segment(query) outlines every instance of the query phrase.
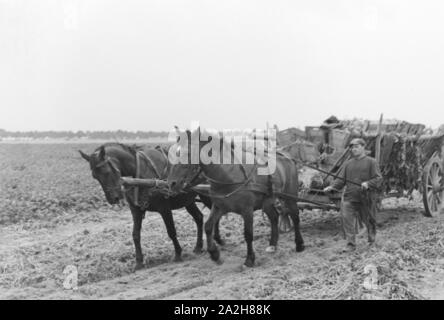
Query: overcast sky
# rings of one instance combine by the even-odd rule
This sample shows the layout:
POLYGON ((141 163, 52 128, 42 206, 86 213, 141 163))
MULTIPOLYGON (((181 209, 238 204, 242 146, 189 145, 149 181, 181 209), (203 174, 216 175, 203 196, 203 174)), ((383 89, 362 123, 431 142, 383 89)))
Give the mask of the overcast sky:
POLYGON ((384 1, 274 0, 160 0, 156 1, 76 0, 0 0, 0 128, 11 130, 170 130, 174 124, 188 128, 194 119, 209 128, 241 128, 264 127, 267 121, 282 128, 293 126, 317 125, 332 114, 342 118, 356 117, 376 120, 382 112, 385 118, 395 118, 436 127, 444 122, 444 1, 384 1))

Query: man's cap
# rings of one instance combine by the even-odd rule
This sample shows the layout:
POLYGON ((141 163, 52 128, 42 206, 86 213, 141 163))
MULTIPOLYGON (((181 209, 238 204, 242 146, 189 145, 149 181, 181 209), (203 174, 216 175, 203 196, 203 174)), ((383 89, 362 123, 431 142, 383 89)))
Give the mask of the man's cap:
POLYGON ((366 144, 364 140, 360 138, 356 138, 352 140, 351 141, 349 144, 349 146, 360 144, 360 145, 365 146, 366 144))
POLYGON ((339 123, 339 121, 337 117, 333 115, 331 116, 324 121, 324 123, 328 124, 339 123))

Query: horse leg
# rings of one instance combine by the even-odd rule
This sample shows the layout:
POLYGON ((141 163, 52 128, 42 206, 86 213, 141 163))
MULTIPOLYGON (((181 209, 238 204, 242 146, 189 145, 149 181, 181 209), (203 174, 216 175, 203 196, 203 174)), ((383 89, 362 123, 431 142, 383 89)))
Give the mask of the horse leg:
POLYGON ((203 244, 203 216, 201 212, 197 207, 195 202, 194 202, 189 205, 185 207, 186 209, 190 214, 193 218, 196 224, 197 230, 197 238, 195 247, 193 251, 193 252, 197 253, 201 253, 202 252, 203 244))
POLYGON ((252 209, 245 212, 242 214, 244 221, 244 234, 245 240, 247 244, 247 257, 244 264, 248 267, 253 267, 254 265, 255 260, 255 256, 253 248, 253 211, 252 209))
MULTIPOLYGON (((214 237, 214 241, 215 239, 216 243, 222 246, 225 245, 225 241, 222 238, 220 234, 219 224, 220 220, 220 218, 215 224, 214 237)), ((210 209, 212 208, 212 203, 210 198, 202 195, 199 195, 199 197, 203 204, 210 209)))
POLYGON ((224 246, 226 243, 222 238, 220 234, 220 230, 219 228, 220 222, 222 215, 221 215, 219 219, 215 222, 214 231, 214 239, 218 245, 224 246))
POLYGON ((285 202, 289 214, 291 219, 292 219, 294 226, 295 237, 296 249, 297 252, 301 252, 305 249, 304 242, 302 236, 300 232, 300 226, 299 209, 297 203, 290 200, 285 202))
POLYGON ((182 249, 177 239, 175 227, 171 209, 168 209, 162 212, 161 211, 161 215, 166 227, 168 235, 172 241, 175 249, 175 256, 174 261, 177 262, 182 261, 181 255, 182 251, 182 249))
POLYGON ((220 209, 218 208, 213 204, 211 210, 210 214, 205 224, 205 229, 207 240, 207 251, 209 252, 211 259, 219 264, 223 263, 222 262, 220 258, 220 253, 216 245, 213 240, 213 235, 215 227, 216 222, 219 220, 222 214, 220 209))
POLYGON ((212 206, 212 203, 211 198, 207 197, 208 196, 199 195, 199 197, 201 201, 205 206, 211 210, 212 206))
POLYGON ((266 200, 266 203, 264 203, 263 210, 265 212, 269 219, 271 226, 271 234, 270 238, 269 247, 266 248, 266 252, 271 253, 275 252, 276 251, 279 235, 278 225, 279 219, 279 214, 276 210, 274 206, 274 201, 275 200, 271 199, 270 200, 266 200))
POLYGON ((133 228, 132 235, 135 248, 136 259, 136 263, 135 270, 138 270, 143 268, 143 256, 141 246, 141 231, 142 221, 144 216, 144 212, 137 208, 131 207, 131 211, 133 219, 133 228))

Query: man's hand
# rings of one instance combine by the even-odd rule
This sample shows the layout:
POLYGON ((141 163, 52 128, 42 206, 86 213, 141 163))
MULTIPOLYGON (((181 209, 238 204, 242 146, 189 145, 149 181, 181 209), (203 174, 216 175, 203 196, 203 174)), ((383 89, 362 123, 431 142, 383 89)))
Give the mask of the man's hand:
POLYGON ((368 190, 369 188, 368 182, 364 182, 361 184, 361 188, 365 190, 368 190))
POLYGON ((319 160, 322 162, 326 160, 328 156, 325 152, 323 153, 319 156, 319 160))

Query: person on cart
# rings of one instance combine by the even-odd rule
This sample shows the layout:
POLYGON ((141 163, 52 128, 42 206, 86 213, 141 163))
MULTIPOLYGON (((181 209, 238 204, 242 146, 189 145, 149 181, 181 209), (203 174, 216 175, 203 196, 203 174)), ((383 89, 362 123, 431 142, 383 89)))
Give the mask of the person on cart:
POLYGON ((381 186, 382 181, 382 177, 378 163, 375 159, 366 155, 365 148, 366 142, 360 138, 355 138, 350 143, 352 158, 346 162, 340 171, 337 178, 331 185, 323 189, 326 193, 334 190, 339 191, 344 188, 342 196, 341 211, 342 226, 345 238, 347 243, 344 251, 353 251, 356 247, 356 236, 358 232, 358 224, 362 227, 364 223, 368 232, 368 241, 370 245, 374 243, 376 239, 376 222, 377 200, 378 192, 381 186))

